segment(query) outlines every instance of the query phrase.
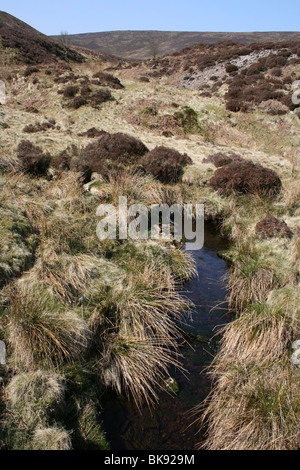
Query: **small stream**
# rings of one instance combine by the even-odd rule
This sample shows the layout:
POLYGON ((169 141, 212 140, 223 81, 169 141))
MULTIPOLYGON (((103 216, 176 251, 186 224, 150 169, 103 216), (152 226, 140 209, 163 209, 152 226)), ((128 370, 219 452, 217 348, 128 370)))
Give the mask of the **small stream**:
POLYGON ((204 440, 204 436, 199 431, 199 426, 192 424, 193 418, 189 413, 193 407, 197 405, 208 395, 211 386, 209 378, 205 370, 210 363, 215 353, 216 341, 214 337, 219 326, 231 321, 225 300, 226 294, 226 285, 222 279, 228 269, 226 262, 217 253, 228 248, 228 242, 220 237, 213 223, 205 222, 205 245, 203 249, 191 252, 195 258, 198 272, 198 276, 184 286, 185 294, 196 304, 191 316, 184 326, 188 341, 181 348, 183 366, 188 372, 187 377, 177 370, 170 370, 170 376, 176 379, 180 390, 174 396, 163 391, 159 393, 159 403, 150 409, 146 406, 139 412, 132 403, 109 394, 104 399, 102 415, 103 426, 112 450, 193 450, 196 445, 204 440))

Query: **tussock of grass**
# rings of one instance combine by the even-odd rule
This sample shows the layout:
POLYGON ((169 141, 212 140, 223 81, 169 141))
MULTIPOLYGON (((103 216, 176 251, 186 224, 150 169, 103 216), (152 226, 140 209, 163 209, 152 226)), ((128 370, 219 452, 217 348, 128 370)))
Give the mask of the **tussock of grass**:
POLYGON ((209 436, 205 445, 212 450, 292 450, 298 448, 300 440, 299 423, 299 406, 300 402, 299 387, 299 380, 292 374, 288 363, 283 359, 274 363, 265 363, 261 366, 254 362, 252 364, 236 361, 214 375, 217 382, 215 391, 212 396, 212 402, 208 404, 204 417, 210 416, 208 427, 209 436))
POLYGON ((70 433, 63 429, 57 426, 52 427, 36 429, 33 436, 31 446, 31 450, 47 451, 51 451, 55 450, 58 451, 62 451, 71 450, 72 448, 70 433))
POLYGON ((154 204, 162 204, 164 201, 164 187, 150 176, 144 176, 136 170, 127 170, 125 171, 113 171, 109 172, 108 177, 104 182, 95 182, 92 186, 92 192, 98 196, 102 200, 108 201, 118 207, 120 196, 125 196, 129 205, 136 203, 140 203, 149 205, 154 204))
POLYGON ((176 340, 180 334, 177 324, 183 312, 188 311, 189 303, 175 288, 175 281, 167 267, 163 269, 153 263, 146 264, 135 257, 133 261, 134 268, 125 273, 123 280, 116 286, 103 293, 102 301, 103 311, 106 316, 106 320, 102 318, 95 312, 91 319, 91 326, 94 336, 92 364, 94 369, 107 386, 114 388, 119 394, 123 393, 132 397, 138 407, 144 399, 150 404, 157 398, 155 390, 170 364, 179 366, 176 340))
POLYGON ((11 287, 8 294, 8 305, 5 309, 6 323, 4 328, 8 343, 12 350, 14 363, 25 369, 31 369, 42 363, 50 368, 56 367, 63 361, 72 361, 83 353, 86 347, 89 335, 89 328, 82 318, 73 311, 69 310, 63 305, 56 302, 50 293, 38 286, 34 286, 23 291, 17 288, 11 287))
POLYGON ((14 207, 10 207, 0 204, 0 215, 2 221, 0 231, 0 250, 1 254, 0 261, 0 287, 4 285, 10 278, 20 275, 22 272, 34 258, 34 253, 38 240, 33 228, 26 216, 21 210, 14 207))
POLYGON ((170 365, 179 367, 180 363, 169 349, 163 346, 164 338, 160 341, 159 339, 143 339, 133 336, 121 336, 119 335, 114 337, 108 342, 101 361, 95 364, 104 383, 108 386, 113 387, 120 395, 123 391, 128 397, 132 397, 138 408, 144 399, 149 405, 158 399, 156 391, 157 387, 161 387, 161 380, 166 374, 170 365))
POLYGON ((300 444, 299 413, 300 396, 299 389, 299 377, 291 366, 289 349, 292 342, 300 333, 299 312, 294 311, 296 304, 292 295, 291 287, 273 291, 269 304, 255 304, 247 309, 233 322, 225 327, 220 350, 213 362, 211 370, 214 387, 207 400, 203 420, 207 420, 208 428, 208 438, 205 444, 209 449, 236 450, 289 450, 297 448, 300 444))
POLYGON ((37 370, 32 372, 20 373, 14 376, 6 388, 6 393, 5 397, 6 409, 3 422, 3 429, 6 441, 10 449, 17 450, 69 450, 71 447, 70 433, 55 423, 56 416, 60 408, 64 407, 65 389, 66 389, 64 377, 60 374, 55 373, 42 370, 37 370))
POLYGON ((240 311, 245 305, 251 302, 261 302, 267 299, 269 291, 280 286, 278 276, 272 264, 264 260, 261 256, 260 250, 256 247, 254 242, 250 240, 245 240, 235 244, 229 255, 234 264, 228 280, 229 299, 229 306, 234 310, 240 311))
POLYGON ((81 411, 79 418, 79 430, 87 448, 97 450, 109 450, 110 447, 108 442, 106 440, 105 435, 100 426, 96 411, 94 404, 91 402, 85 405, 81 411))
POLYGON ((51 373, 41 370, 37 370, 32 372, 21 373, 15 376, 10 382, 6 389, 9 408, 16 412, 26 427, 30 428, 36 425, 47 424, 48 414, 54 411, 55 407, 63 403, 65 390, 65 386, 63 377, 56 373, 51 373))

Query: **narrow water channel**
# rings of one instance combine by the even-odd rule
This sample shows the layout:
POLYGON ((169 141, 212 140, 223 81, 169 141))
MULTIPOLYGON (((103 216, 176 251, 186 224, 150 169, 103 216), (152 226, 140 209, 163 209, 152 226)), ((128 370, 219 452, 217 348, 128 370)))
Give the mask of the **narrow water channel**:
POLYGON ((193 450, 196 444, 204 440, 196 424, 190 424, 194 421, 189 412, 192 408, 200 403, 209 394, 211 383, 205 370, 210 363, 215 352, 215 337, 218 327, 226 323, 230 320, 225 300, 226 294, 226 286, 223 278, 228 269, 225 261, 218 255, 219 251, 225 250, 228 246, 228 242, 220 237, 213 223, 205 222, 205 245, 201 250, 191 252, 195 258, 198 272, 198 276, 184 286, 185 293, 195 304, 191 317, 183 329, 187 334, 188 342, 182 346, 181 351, 183 356, 182 365, 188 372, 187 377, 177 370, 171 370, 170 375, 178 382, 179 390, 174 396, 162 391, 159 395, 159 403, 150 410, 146 405, 139 413, 134 405, 126 400, 110 396, 105 397, 105 402, 102 414, 103 426, 112 450, 193 450))

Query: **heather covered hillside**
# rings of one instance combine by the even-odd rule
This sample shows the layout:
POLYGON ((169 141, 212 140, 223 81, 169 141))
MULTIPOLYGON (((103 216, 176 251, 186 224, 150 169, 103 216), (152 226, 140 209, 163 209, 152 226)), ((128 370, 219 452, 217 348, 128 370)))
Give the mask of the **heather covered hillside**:
POLYGON ((81 62, 83 59, 81 55, 69 49, 64 47, 41 33, 30 26, 9 14, 1 11, 0 14, 0 45, 1 65, 17 63, 37 64, 42 63, 50 63, 60 61, 58 60, 81 62))
MULTIPOLYGON (((243 44, 248 44, 258 42, 300 41, 299 32, 257 32, 251 33, 193 32, 171 31, 109 31, 107 32, 99 32, 76 34, 70 34, 71 45, 85 47, 97 51, 104 52, 124 59, 137 60, 143 60, 157 56, 162 56, 170 54, 192 46, 198 43, 205 43, 209 44, 224 41, 231 41, 243 44)), ((59 36, 51 36, 55 39, 59 39, 59 36)))

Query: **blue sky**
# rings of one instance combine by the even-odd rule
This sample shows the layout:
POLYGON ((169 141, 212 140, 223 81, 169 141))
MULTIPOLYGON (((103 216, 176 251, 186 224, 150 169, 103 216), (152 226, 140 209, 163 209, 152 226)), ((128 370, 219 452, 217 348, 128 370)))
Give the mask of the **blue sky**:
POLYGON ((62 30, 71 33, 78 33, 117 30, 152 30, 177 31, 299 31, 300 5, 299 0, 272 1, 260 0, 250 0, 246 2, 241 0, 155 0, 148 1, 138 0, 52 0, 45 2, 34 0, 1 0, 0 8, 26 22, 35 28, 46 34, 60 34, 62 30))

